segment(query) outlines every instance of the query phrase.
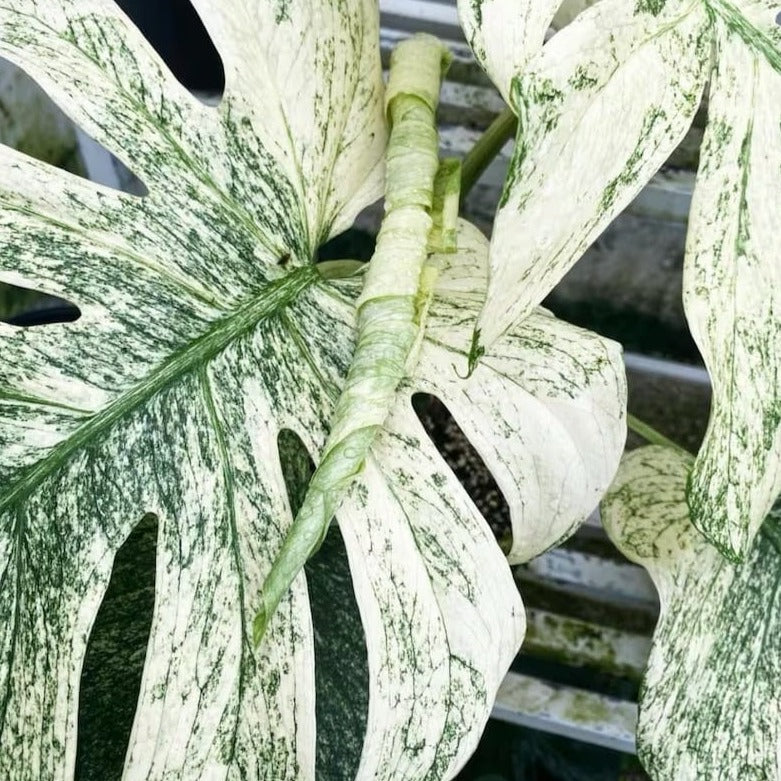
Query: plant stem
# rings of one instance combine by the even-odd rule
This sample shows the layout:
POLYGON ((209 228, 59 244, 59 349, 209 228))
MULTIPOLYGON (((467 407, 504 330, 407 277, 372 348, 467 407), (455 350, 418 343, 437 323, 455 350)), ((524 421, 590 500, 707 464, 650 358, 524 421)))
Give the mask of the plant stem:
POLYGON ((517 128, 517 118, 510 108, 505 108, 495 119, 464 158, 462 164, 461 189, 460 202, 463 203, 467 195, 476 182, 507 141, 514 136, 517 128))
POLYGON ((666 437, 648 424, 631 414, 627 413, 627 425, 629 429, 645 439, 648 442, 655 445, 659 445, 672 448, 679 451, 689 454, 688 450, 666 437))

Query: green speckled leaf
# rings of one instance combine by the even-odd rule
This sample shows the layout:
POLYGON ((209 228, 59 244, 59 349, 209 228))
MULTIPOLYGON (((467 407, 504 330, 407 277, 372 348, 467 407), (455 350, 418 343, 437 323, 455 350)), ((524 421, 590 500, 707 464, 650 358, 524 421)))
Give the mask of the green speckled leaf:
POLYGON ((470 378, 464 381, 458 375, 466 366, 465 346, 470 343, 474 312, 479 311, 486 282, 488 242, 475 228, 462 221, 458 255, 441 257, 445 267, 440 288, 448 297, 435 299, 419 370, 435 378, 419 375, 425 389, 439 396, 491 470, 509 505, 513 531, 513 544, 508 556, 512 562, 526 561, 566 538, 593 510, 615 474, 625 440, 626 387, 620 345, 556 319, 540 308, 487 351, 470 378))
POLYGON ((513 78, 522 73, 530 59, 537 55, 549 30, 557 31, 569 24, 585 9, 595 4, 599 0, 457 0, 459 20, 469 44, 478 62, 489 75, 507 102, 510 98, 513 78))
MULTIPOLYGON (((306 0, 259 3, 248 0, 194 2, 221 55, 225 72, 225 94, 218 108, 205 106, 182 88, 131 23, 111 0, 84 0, 76 5, 65 0, 20 0, 0 10, 0 54, 21 66, 94 138, 123 160, 149 187, 152 202, 163 203, 171 214, 188 213, 194 200, 206 229, 193 227, 189 240, 193 248, 171 247, 181 274, 205 283, 203 267, 194 267, 194 257, 223 253, 221 246, 244 240, 245 272, 226 268, 223 279, 208 280, 215 295, 229 302, 254 279, 248 273, 253 267, 276 262, 287 251, 293 263, 309 263, 316 244, 347 226, 360 208, 381 194, 381 176, 366 174, 381 165, 385 136, 381 107, 381 72, 376 53, 376 10, 369 1, 330 6, 306 0), (226 218, 242 230, 235 236, 219 235, 226 218)), ((150 234, 141 221, 132 240, 141 253, 150 234)))
POLYGON ((762 781, 781 778, 781 647, 781 512, 774 510, 769 514, 744 563, 734 564, 724 559, 690 522, 686 498, 686 483, 693 459, 682 452, 655 446, 634 451, 624 459, 615 482, 602 504, 602 518, 609 535, 624 554, 648 570, 659 592, 661 611, 641 692, 637 739, 639 757, 655 781, 699 781, 703 779, 762 781))
POLYGON ((477 60, 489 75, 507 102, 511 101, 512 79, 522 71, 528 62, 542 47, 545 34, 560 4, 559 0, 463 0, 458 0, 459 19, 467 40, 477 60))
MULTIPOLYGON (((605 0, 584 11, 537 52, 513 78, 508 100, 520 119, 516 145, 492 234, 488 296, 478 324, 480 345, 487 346, 512 323, 522 319, 541 301, 591 243, 642 188, 683 138, 698 106, 707 73, 712 38, 705 5, 687 0, 630 3, 623 0, 605 0)), ((490 25, 503 29, 508 15, 491 18, 490 25)), ((500 87, 507 74, 489 71, 500 87)))
POLYGON ((759 527, 781 489, 781 318, 781 270, 779 266, 779 206, 781 195, 781 26, 775 22, 781 6, 777 3, 716 4, 717 54, 711 79, 708 121, 691 213, 684 280, 684 299, 689 323, 712 377, 714 395, 709 427, 692 474, 689 497, 693 521, 728 557, 744 557, 759 527))
MULTIPOLYGON (((0 280, 64 297, 80 307, 79 321, 26 330, 0 324, 0 778, 27 781, 73 779, 80 672, 88 639, 119 548, 143 516, 152 513, 158 524, 155 606, 123 779, 313 779, 326 760, 316 756, 315 644, 304 572, 280 604, 257 650, 250 634, 259 591, 292 520, 278 445, 280 431, 291 429, 317 460, 354 348, 356 282, 325 282, 311 264, 320 241, 350 220, 380 190, 384 137, 376 6, 357 0, 333 6, 304 0, 263 4, 240 0, 196 4, 226 64, 226 93, 218 108, 204 106, 184 91, 111 1, 87 0, 80 4, 24 1, 0 8, 0 52, 30 71, 86 130, 126 161, 144 180, 150 195, 140 198, 108 190, 0 147, 0 280)), ((344 778, 408 781, 451 778, 469 757, 486 722, 497 687, 524 634, 524 612, 508 566, 487 525, 428 439, 412 409, 411 394, 426 389, 483 425, 478 444, 508 493, 544 513, 513 510, 525 551, 549 546, 587 513, 614 466, 623 436, 623 381, 618 347, 540 314, 494 347, 479 375, 459 380, 480 298, 471 287, 486 278, 487 245, 462 225, 463 261, 446 264, 429 318, 432 334, 360 476, 337 516, 366 639, 369 701, 340 699, 366 729, 356 769, 347 762, 344 778), (576 463, 571 476, 545 464, 561 456, 534 427, 554 428, 573 460, 596 425, 602 438, 595 466, 576 463), (563 490, 580 492, 563 508, 556 503, 563 490)))

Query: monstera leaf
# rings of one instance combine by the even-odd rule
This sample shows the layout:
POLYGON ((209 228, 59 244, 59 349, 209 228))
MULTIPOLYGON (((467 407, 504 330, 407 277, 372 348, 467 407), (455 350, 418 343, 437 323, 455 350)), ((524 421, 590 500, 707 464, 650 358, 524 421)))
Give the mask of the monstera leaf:
POLYGON ((780 358, 776 205, 781 197, 781 126, 777 120, 781 96, 781 4, 774 0, 736 2, 675 0, 629 3, 619 0, 604 0, 581 14, 543 46, 543 35, 559 3, 548 0, 527 0, 519 6, 502 0, 463 0, 458 4, 462 22, 476 55, 520 118, 516 146, 493 232, 488 296, 476 329, 475 356, 513 322, 526 315, 663 163, 688 129, 706 82, 710 77, 708 118, 690 221, 683 294, 689 323, 713 379, 714 399, 708 434, 694 465, 689 496, 693 521, 725 555, 739 559, 748 551, 754 536, 781 488, 780 358))
POLYGON ((488 295, 475 332, 477 353, 536 306, 586 249, 657 171, 687 132, 700 101, 710 55, 710 24, 706 5, 686 0, 629 3, 624 0, 604 0, 582 12, 543 46, 543 35, 559 4, 550 0, 525 0, 521 4, 497 0, 459 0, 459 15, 476 56, 519 117, 516 144, 492 234, 488 295))
POLYGON ((459 379, 485 283, 488 244, 471 226, 461 224, 456 256, 446 258, 417 365, 402 386, 394 410, 337 517, 365 635, 368 707, 359 685, 316 707, 332 737, 363 749, 354 766, 339 764, 340 746, 316 747, 314 641, 304 573, 275 612, 258 649, 250 636, 257 595, 292 520, 277 441, 283 431, 294 431, 316 461, 353 351, 356 281, 325 282, 312 262, 319 245, 379 194, 385 139, 375 5, 357 0, 335 5, 306 0, 278 3, 231 0, 194 3, 222 56, 227 87, 218 107, 202 105, 182 88, 111 1, 21 0, 0 10, 0 53, 26 69, 84 129, 126 162, 145 182, 149 195, 136 198, 95 185, 1 148, 0 281, 63 297, 80 307, 79 321, 27 330, 0 325, 0 778, 28 781, 73 778, 80 669, 116 553, 141 518, 158 517, 156 597, 139 698, 125 763, 124 779, 315 778, 327 753, 336 778, 411 780, 451 778, 474 748, 502 676, 523 637, 524 617, 513 579, 487 525, 430 442, 412 410, 410 395, 420 390, 438 394, 474 441, 511 501, 517 558, 548 548, 586 516, 613 474, 623 441, 625 389, 618 346, 538 312, 495 344, 469 379, 459 379), (340 716, 365 728, 358 737, 332 728, 340 716))
POLYGON ((693 521, 727 556, 739 559, 748 555, 754 537, 781 489, 781 403, 779 314, 781 275, 778 262, 778 204, 781 200, 781 2, 714 2, 716 54, 711 74, 708 117, 691 213, 684 277, 684 301, 690 326, 711 375, 714 396, 707 434, 693 469, 688 497, 693 521))
POLYGON ((647 568, 659 592, 661 611, 641 692, 637 738, 639 758, 656 781, 694 781, 698 779, 774 779, 781 776, 781 652, 778 641, 781 624, 781 515, 777 508, 768 515, 744 563, 728 563, 691 523, 686 498, 686 485, 693 459, 686 453, 652 445, 628 454, 602 506, 602 519, 611 538, 626 556, 647 568))

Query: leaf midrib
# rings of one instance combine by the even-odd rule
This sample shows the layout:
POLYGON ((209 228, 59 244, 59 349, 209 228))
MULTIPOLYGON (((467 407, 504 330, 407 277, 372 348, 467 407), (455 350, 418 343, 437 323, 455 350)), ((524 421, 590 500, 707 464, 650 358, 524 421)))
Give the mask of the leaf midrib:
POLYGON ((242 335, 292 302, 300 293, 320 278, 314 264, 297 269, 284 277, 269 284, 262 294, 252 299, 226 317, 216 322, 211 329, 168 358, 133 387, 115 399, 47 453, 19 478, 11 482, 0 497, 0 514, 28 495, 49 476, 64 465, 70 457, 88 443, 108 430, 121 419, 147 402, 153 396, 197 367, 202 366, 242 335))

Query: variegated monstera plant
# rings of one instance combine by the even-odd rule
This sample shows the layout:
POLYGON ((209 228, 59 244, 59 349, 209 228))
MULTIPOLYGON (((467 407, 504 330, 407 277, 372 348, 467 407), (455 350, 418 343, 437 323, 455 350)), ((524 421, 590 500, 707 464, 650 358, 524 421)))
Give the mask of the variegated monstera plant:
MULTIPOLYGON (((436 103, 447 52, 427 35, 399 48, 384 89, 378 50, 378 9, 373 0, 193 0, 223 61, 226 89, 218 106, 205 106, 182 87, 112 0, 15 0, 0 7, 0 54, 24 68, 80 126, 127 164, 147 185, 143 198, 102 188, 3 148, 0 154, 0 281, 66 298, 80 307, 79 321, 26 331, 0 323, 0 777, 18 781, 73 778, 80 674, 88 639, 120 547, 144 515, 158 518, 156 595, 140 694, 125 763, 125 779, 444 779, 453 777, 476 745, 499 682, 524 635, 523 609, 507 564, 487 525, 425 434, 410 405, 413 392, 439 396, 480 453, 510 503, 513 531, 510 562, 526 561, 569 535, 599 500, 615 473, 625 433, 625 387, 618 345, 558 321, 537 305, 570 265, 660 166, 688 129, 710 74, 710 120, 692 224, 687 292, 690 313, 717 386, 712 431, 690 477, 689 505, 694 523, 733 559, 745 555, 779 486, 771 196, 781 188, 781 35, 770 3, 601 0, 543 46, 556 1, 464 0, 460 12, 470 45, 520 120, 516 148, 490 245, 474 227, 456 219, 458 166, 437 160, 436 103), (336 608, 329 617, 340 671, 323 687, 312 615, 329 595, 301 567, 330 533, 334 514, 350 570, 323 546, 327 574, 349 576, 364 631, 336 608), (372 262, 351 277, 322 273, 315 264, 318 247, 384 193, 385 215, 372 262), (297 434, 318 466, 293 515, 278 442, 286 430, 297 434), (753 378, 737 400, 737 382, 753 378)), ((705 778, 703 752, 720 751, 722 736, 686 744, 680 724, 692 711, 656 685, 686 650, 668 650, 682 639, 662 621, 644 704, 662 738, 640 747, 660 778, 705 778)), ((652 534, 639 557, 664 571, 695 536, 705 577, 728 566, 689 523, 686 500, 674 496, 684 530, 660 548, 652 534)), ((736 750, 752 772, 774 760, 750 740, 736 750)), ((778 691, 771 675, 746 701, 765 705, 778 691)), ((682 579, 667 578, 661 596, 684 600, 682 579)), ((770 628, 773 601, 746 612, 770 628)), ((691 465, 676 453, 670 480, 683 481, 691 465)), ((725 577, 725 589, 751 588, 750 576, 725 577)), ((765 720, 778 743, 777 711, 765 720)), ((642 510, 656 519, 652 496, 642 510)))

